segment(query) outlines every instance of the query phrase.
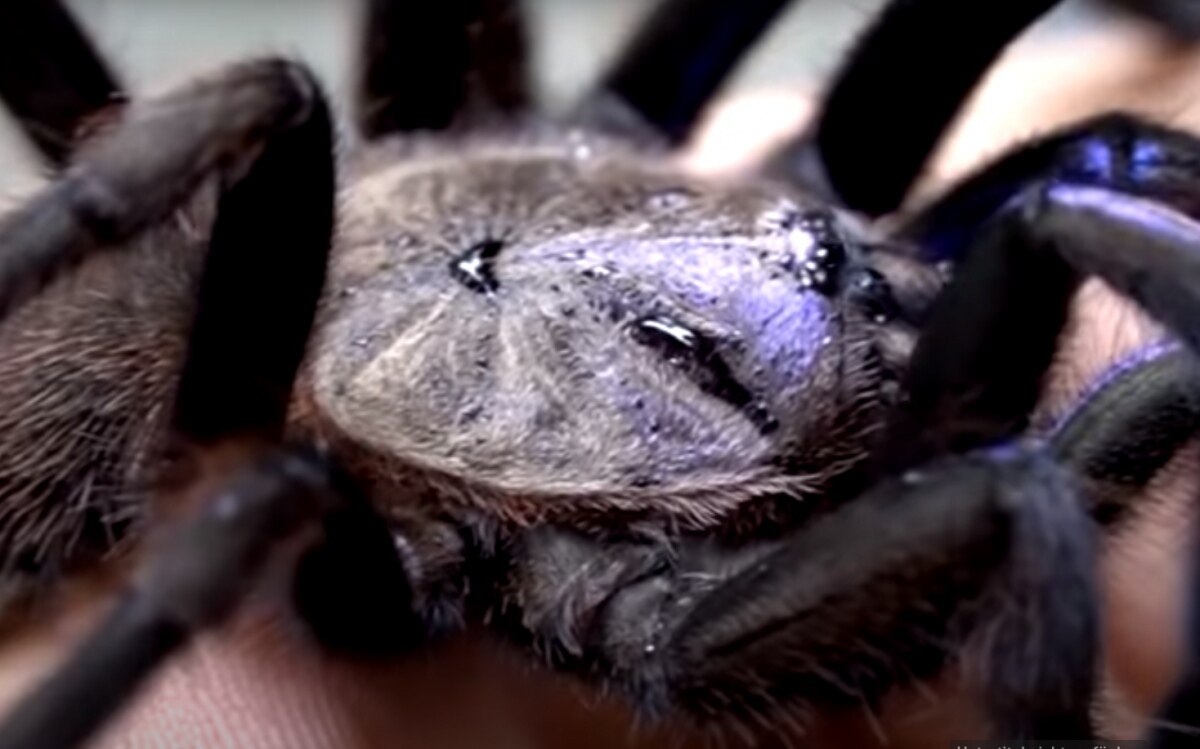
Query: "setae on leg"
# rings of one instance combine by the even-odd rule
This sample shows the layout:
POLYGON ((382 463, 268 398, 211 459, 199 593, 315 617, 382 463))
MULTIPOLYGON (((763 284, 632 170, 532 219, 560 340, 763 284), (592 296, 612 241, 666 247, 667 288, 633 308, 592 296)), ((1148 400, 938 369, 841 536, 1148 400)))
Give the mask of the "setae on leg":
POLYGON ((979 686, 999 738, 1090 738, 1089 718, 1097 640, 1093 531, 1068 475, 1044 454, 1011 449, 940 459, 905 477, 890 480, 778 542, 733 549, 696 538, 668 546, 653 541, 594 539, 566 530, 533 529, 519 546, 513 594, 521 610, 513 626, 556 660, 621 688, 651 715, 679 709, 711 729, 794 718, 800 727, 813 711, 871 705, 893 687, 936 675, 961 652, 986 678, 979 686))
MULTIPOLYGON (((171 423, 172 437, 183 451, 183 466, 191 470, 185 491, 199 498, 200 510, 147 562, 121 605, 41 687, 29 695, 0 727, 0 746, 77 747, 133 694, 143 677, 203 628, 217 625, 232 611, 281 542, 349 507, 348 496, 334 487, 327 465, 308 453, 279 447, 296 372, 304 352, 322 287, 332 233, 335 196, 332 125, 316 81, 302 68, 275 60, 236 67, 185 92, 136 107, 110 135, 87 147, 64 177, 7 219, 1 227, 0 306, 7 311, 86 253, 108 249, 169 216, 202 180, 216 175, 222 186, 171 423)), ((388 535, 373 535, 381 554, 395 554, 388 535)))

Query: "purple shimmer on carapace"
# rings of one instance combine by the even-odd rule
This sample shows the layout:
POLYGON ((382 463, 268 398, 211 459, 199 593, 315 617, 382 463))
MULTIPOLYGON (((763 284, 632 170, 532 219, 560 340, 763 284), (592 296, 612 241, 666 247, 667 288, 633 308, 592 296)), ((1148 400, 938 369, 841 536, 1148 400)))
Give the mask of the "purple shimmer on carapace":
MULTIPOLYGON (((777 385, 801 381, 821 349, 831 337, 834 307, 829 298, 814 290, 802 288, 796 275, 787 269, 801 266, 805 258, 795 254, 811 249, 814 243, 794 234, 794 230, 785 236, 755 237, 674 236, 586 242, 587 255, 577 262, 602 266, 662 295, 664 306, 680 305, 738 339, 748 365, 759 366, 780 380, 777 385)), ((569 250, 561 245, 549 251, 558 254, 569 250)))

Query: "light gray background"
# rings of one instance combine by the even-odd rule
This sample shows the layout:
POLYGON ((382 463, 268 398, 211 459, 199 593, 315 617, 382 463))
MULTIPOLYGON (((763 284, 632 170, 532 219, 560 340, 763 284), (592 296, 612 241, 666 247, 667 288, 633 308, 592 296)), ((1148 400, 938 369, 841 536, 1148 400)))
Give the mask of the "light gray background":
MULTIPOLYGON (((316 69, 342 105, 351 69, 361 3, 348 0, 71 0, 67 1, 134 92, 160 90, 189 76, 232 60, 263 54, 283 54, 304 60, 316 69)), ((654 4, 649 0, 528 0, 538 86, 550 107, 567 101, 593 78, 633 25, 654 4)), ((881 0, 808 0, 798 2, 738 72, 730 87, 812 81, 827 76, 852 36, 881 5, 881 0)), ((9 121, 0 116, 0 194, 13 189, 35 174, 36 165, 9 121)), ((1099 16, 1085 0, 1069 0, 1034 32, 1040 34, 1070 33, 1096 22, 1099 16)), ((965 2, 1001 2, 1007 0, 961 0, 965 2)))

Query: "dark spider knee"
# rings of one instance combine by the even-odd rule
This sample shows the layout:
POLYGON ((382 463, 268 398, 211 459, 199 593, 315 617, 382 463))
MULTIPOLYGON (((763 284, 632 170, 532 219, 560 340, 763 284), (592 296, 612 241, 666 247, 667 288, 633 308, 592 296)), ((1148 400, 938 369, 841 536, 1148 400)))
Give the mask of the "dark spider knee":
POLYGON ((518 614, 510 629, 559 667, 583 674, 599 674, 604 682, 625 694, 644 716, 661 717, 677 706, 669 677, 668 642, 699 596, 725 579, 729 573, 703 569, 693 549, 681 549, 659 537, 605 539, 562 528, 536 528, 524 533, 516 547, 513 569, 512 601, 518 614))
POLYGON ((356 656, 389 655, 405 652, 464 628, 466 589, 462 576, 467 554, 462 537, 449 525, 426 519, 383 519, 362 503, 324 519, 321 542, 306 552, 298 562, 293 587, 295 609, 321 645, 339 653, 356 656), (363 575, 362 570, 371 570, 370 578, 363 575))
POLYGON ((1097 605, 1095 530, 1078 496, 1075 477, 1052 462, 1044 459, 1026 463, 1027 478, 1021 491, 1012 491, 999 475, 997 501, 1012 520, 1011 544, 1004 564, 980 601, 960 614, 956 637, 965 643, 963 659, 968 675, 989 706, 1000 735, 1024 737, 1051 736, 1045 732, 1057 727, 1059 736, 1091 735, 1088 707, 1092 704, 1096 654, 1100 634, 1097 605))
POLYGON ((283 109, 290 114, 281 122, 286 127, 292 127, 302 123, 310 117, 314 108, 323 99, 322 86, 314 71, 304 63, 284 58, 267 58, 248 65, 248 69, 260 70, 275 94, 281 102, 287 102, 283 109))
MULTIPOLYGON (((671 566, 666 548, 639 542, 608 542, 565 528, 534 528, 522 535, 514 552, 513 595, 520 613, 519 627, 532 636, 536 647, 557 660, 583 661, 597 638, 607 642, 608 611, 619 601, 664 574, 671 566)), ((649 641, 632 626, 625 634, 624 645, 636 649, 649 641)))

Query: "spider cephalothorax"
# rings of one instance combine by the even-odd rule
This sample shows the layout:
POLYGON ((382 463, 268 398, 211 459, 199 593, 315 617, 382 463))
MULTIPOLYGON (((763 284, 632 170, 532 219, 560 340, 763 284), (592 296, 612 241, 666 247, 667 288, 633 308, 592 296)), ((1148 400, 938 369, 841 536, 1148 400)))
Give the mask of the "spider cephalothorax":
POLYGON ((387 481, 438 482, 432 502, 473 505, 521 523, 613 513, 656 516, 693 530, 717 527, 748 502, 769 497, 800 503, 823 493, 831 480, 863 458, 906 354, 900 306, 854 228, 824 205, 769 189, 726 188, 690 181, 659 168, 639 168, 630 151, 578 133, 553 145, 498 146, 480 142, 453 154, 428 153, 374 174, 347 190, 341 240, 312 362, 314 411, 328 427, 326 437, 370 451, 387 481))
MULTIPOLYGON (((675 712, 700 727, 797 724, 814 711, 867 702, 965 660, 997 737, 1091 738, 1100 609, 1095 582, 1095 538, 1130 515, 1135 495, 1195 432, 1200 308, 1199 141, 1120 114, 1082 124, 1008 155, 914 214, 888 222, 955 110, 1007 41, 1056 3, 903 0, 890 4, 847 61, 811 131, 792 139, 752 180, 719 185, 684 177, 667 158, 729 69, 785 3, 669 0, 568 118, 539 116, 527 99, 519 8, 506 0, 370 1, 359 127, 371 142, 337 170, 331 114, 309 72, 276 59, 235 66, 158 101, 114 105, 120 91, 60 7, 26 0, 2 12, 0 90, 59 177, 0 223, 0 490, 0 553, 8 586, 50 580, 145 532, 155 495, 195 511, 148 560, 125 598, 72 658, 0 728, 0 746, 77 746, 156 665, 198 629, 221 622, 283 541, 317 538, 294 565, 294 609, 324 646, 391 657, 476 625, 621 693, 649 716, 675 712), (1023 439, 1074 292, 1085 274, 1099 275, 1173 330, 1184 345, 1159 347, 1114 371, 1036 445, 1023 439)), ((1163 724, 1195 722, 1194 667, 1165 711, 1163 724)), ((1164 747, 1185 735, 1161 728, 1153 738, 1164 747)))

